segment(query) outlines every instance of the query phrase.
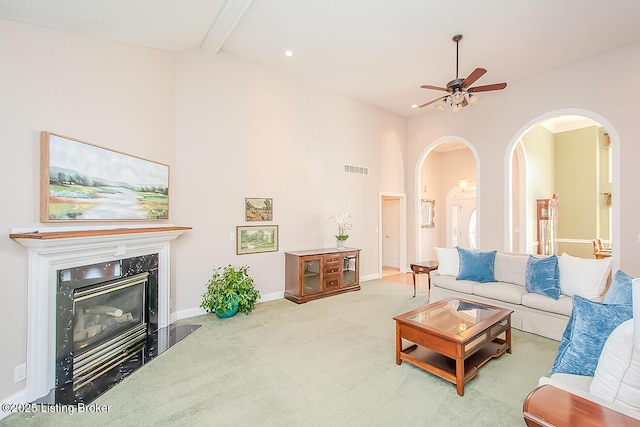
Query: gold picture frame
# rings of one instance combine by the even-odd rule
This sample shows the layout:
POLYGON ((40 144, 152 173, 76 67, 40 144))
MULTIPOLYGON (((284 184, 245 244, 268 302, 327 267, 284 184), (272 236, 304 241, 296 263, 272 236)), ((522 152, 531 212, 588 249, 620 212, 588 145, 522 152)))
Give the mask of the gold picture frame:
POLYGON ((278 251, 279 232, 278 225, 262 225, 258 226, 236 226, 236 255, 269 252, 274 252, 278 251))
POLYGON ((123 221, 151 221, 168 219, 169 201, 169 166, 95 145, 76 139, 42 130, 40 140, 41 149, 40 186, 40 222, 123 221))

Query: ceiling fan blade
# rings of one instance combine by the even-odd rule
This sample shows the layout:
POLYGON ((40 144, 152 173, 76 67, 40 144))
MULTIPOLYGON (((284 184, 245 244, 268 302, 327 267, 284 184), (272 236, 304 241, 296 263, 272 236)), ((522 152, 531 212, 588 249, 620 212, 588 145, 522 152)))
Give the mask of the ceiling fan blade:
POLYGON ((487 72, 487 70, 482 68, 477 68, 462 82, 461 87, 463 89, 467 88, 481 77, 487 72))
POLYGON ((423 85, 419 87, 426 89, 439 90, 444 91, 448 91, 448 89, 446 88, 429 85, 423 85))
POLYGON ((422 108, 428 106, 444 99, 449 95, 441 97, 440 97, 428 102, 418 106, 420 107, 418 108, 422 108))
POLYGON ((470 93, 481 92, 497 90, 501 90, 507 87, 507 83, 499 83, 495 84, 492 84, 470 88, 466 91, 470 93))

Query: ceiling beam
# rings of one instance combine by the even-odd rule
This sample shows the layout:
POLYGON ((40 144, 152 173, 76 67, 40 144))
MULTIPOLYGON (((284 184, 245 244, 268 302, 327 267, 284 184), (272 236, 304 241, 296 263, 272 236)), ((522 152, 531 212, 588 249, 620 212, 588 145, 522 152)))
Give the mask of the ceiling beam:
POLYGON ((220 50, 240 20, 253 2, 253 0, 226 0, 219 13, 209 29, 200 46, 204 50, 213 52, 217 54, 220 50))

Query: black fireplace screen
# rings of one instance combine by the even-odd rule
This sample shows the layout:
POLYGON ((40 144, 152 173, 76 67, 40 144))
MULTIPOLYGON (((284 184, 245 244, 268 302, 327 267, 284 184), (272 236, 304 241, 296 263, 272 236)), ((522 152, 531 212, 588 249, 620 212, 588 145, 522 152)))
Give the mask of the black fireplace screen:
POLYGON ((73 352, 73 389, 76 390, 101 375, 114 365, 121 362, 132 349, 138 350, 136 344, 145 341, 147 334, 147 325, 145 317, 145 298, 148 273, 145 272, 137 275, 87 287, 76 289, 74 293, 73 352))

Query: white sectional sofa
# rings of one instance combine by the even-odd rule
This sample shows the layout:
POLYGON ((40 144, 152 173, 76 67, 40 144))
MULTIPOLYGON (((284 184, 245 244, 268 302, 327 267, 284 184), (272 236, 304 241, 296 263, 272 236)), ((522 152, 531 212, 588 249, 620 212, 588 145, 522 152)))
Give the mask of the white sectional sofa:
POLYGON ((615 329, 608 338, 600 355, 594 375, 579 375, 567 373, 555 373, 548 377, 540 378, 538 385, 549 384, 636 419, 640 420, 640 349, 635 346, 634 329, 640 325, 640 319, 635 318, 624 322, 615 329))
POLYGON ((560 341, 572 311, 572 295, 577 294, 595 301, 602 301, 611 271, 611 259, 598 260, 578 258, 564 254, 558 258, 560 297, 557 299, 534 292, 527 292, 527 266, 530 255, 496 251, 493 269, 495 281, 481 283, 471 280, 457 280, 460 271, 460 260, 457 249, 435 248, 438 256, 439 268, 431 272, 430 302, 449 297, 456 297, 508 308, 513 310, 512 319, 512 327, 560 341))

